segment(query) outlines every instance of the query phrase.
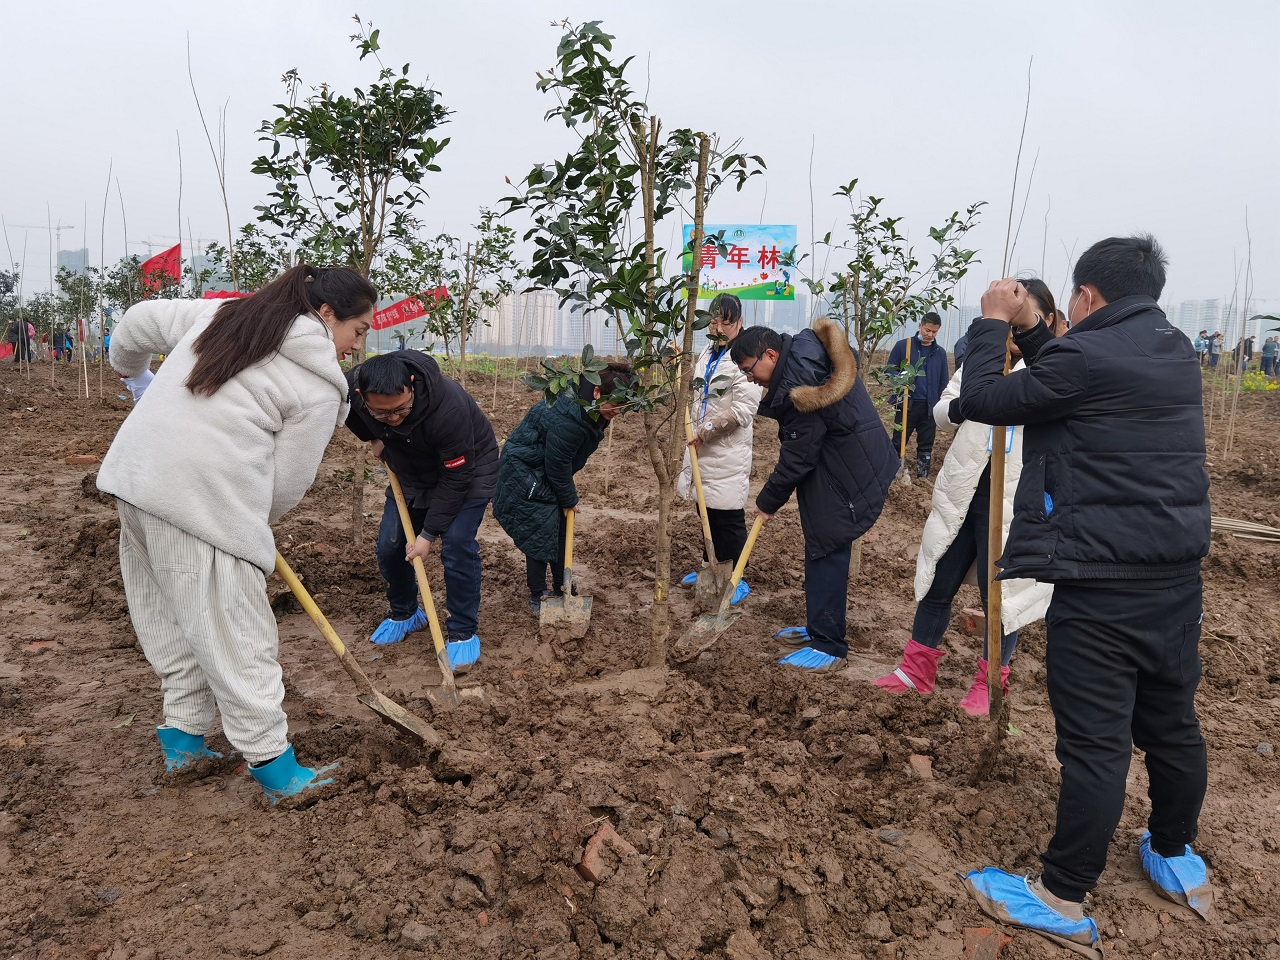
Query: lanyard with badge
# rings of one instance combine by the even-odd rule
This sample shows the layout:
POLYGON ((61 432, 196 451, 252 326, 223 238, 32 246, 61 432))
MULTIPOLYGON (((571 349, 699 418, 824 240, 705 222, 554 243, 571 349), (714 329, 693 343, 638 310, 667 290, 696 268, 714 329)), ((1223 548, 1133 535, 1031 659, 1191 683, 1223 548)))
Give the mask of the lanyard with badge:
POLYGON ((727 347, 713 353, 709 358, 707 368, 704 375, 703 393, 698 424, 705 422, 707 408, 709 401, 710 389, 715 371, 720 361, 727 352, 727 347))

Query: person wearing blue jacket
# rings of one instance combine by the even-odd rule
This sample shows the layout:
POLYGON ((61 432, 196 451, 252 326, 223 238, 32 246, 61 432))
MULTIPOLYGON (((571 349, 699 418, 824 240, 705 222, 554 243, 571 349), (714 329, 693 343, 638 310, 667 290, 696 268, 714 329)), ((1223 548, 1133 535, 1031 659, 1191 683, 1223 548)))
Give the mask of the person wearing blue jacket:
MULTIPOLYGON (((924 362, 921 375, 913 382, 907 405, 906 440, 915 432, 917 447, 917 473, 922 479, 929 476, 936 429, 932 411, 950 379, 949 364, 946 351, 936 340, 942 324, 940 318, 935 312, 928 312, 922 319, 917 332, 910 339, 910 363, 914 365, 923 358, 924 362)), ((894 448, 902 449, 901 433, 903 429, 902 392, 896 392, 890 399, 896 408, 893 435, 894 448)), ((889 370, 899 369, 907 360, 908 339, 904 338, 896 343, 890 352, 887 363, 889 370)))

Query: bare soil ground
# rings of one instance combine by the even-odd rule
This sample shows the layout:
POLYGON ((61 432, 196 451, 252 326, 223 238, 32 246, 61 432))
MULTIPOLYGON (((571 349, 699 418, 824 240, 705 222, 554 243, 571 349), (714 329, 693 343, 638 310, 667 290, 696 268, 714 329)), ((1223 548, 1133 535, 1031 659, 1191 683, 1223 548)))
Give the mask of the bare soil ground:
MULTIPOLYGON (((155 737, 160 701, 157 681, 136 646, 118 576, 116 511, 95 493, 93 464, 67 463, 68 456, 101 457, 131 405, 109 397, 79 400, 69 373, 39 364, 30 380, 0 364, 0 559, 4 572, 0 638, 0 955, 24 960, 202 958, 601 958, 938 958, 968 956, 966 928, 990 926, 965 894, 956 872, 989 863, 1033 871, 1053 826, 1058 775, 1044 681, 1042 626, 1027 630, 1013 669, 1012 720, 1017 729, 993 762, 983 761, 986 726, 957 710, 980 646, 955 624, 933 698, 890 698, 864 681, 893 667, 910 625, 915 554, 932 484, 895 486, 848 596, 854 654, 843 674, 811 676, 775 666, 774 630, 803 620, 802 543, 794 505, 766 528, 753 558, 746 614, 714 648, 690 664, 647 670, 655 493, 637 417, 617 420, 609 495, 603 448, 583 473, 579 552, 584 592, 595 595, 592 630, 583 644, 544 645, 525 604, 522 559, 491 517, 484 522, 483 660, 464 682, 485 687, 489 704, 434 711, 423 692, 440 680, 425 632, 387 649, 365 642, 386 608, 371 547, 383 498, 381 481, 368 485, 364 537, 352 544, 349 503, 354 440, 338 434, 307 499, 278 525, 278 544, 380 688, 432 722, 448 741, 437 753, 414 747, 356 702, 347 676, 294 601, 277 602, 292 737, 304 762, 340 762, 334 785, 271 808, 236 758, 166 776, 155 737), (577 870, 590 841, 594 883, 577 870)), ((1092 907, 1110 956, 1280 958, 1280 761, 1262 745, 1280 740, 1279 547, 1217 535, 1205 566, 1207 607, 1200 712, 1210 747, 1211 781, 1198 847, 1211 865, 1219 916, 1211 925, 1152 895, 1141 877, 1136 849, 1147 811, 1142 761, 1135 755, 1128 804, 1092 907)), ((1280 526, 1277 398, 1243 397, 1237 453, 1211 463, 1215 513, 1280 526)), ((492 420, 501 439, 535 397, 503 380, 492 420)), ((680 507, 676 567, 691 570, 701 546, 692 508, 680 507)), ((1034 935, 1011 931, 1008 960, 1070 956, 1034 935)), ((765 477, 778 448, 770 422, 757 428, 756 483, 765 477)), ((493 406, 493 379, 473 378, 472 389, 486 412, 493 406)), ((678 629, 691 620, 690 599, 680 591, 673 609, 678 629)))

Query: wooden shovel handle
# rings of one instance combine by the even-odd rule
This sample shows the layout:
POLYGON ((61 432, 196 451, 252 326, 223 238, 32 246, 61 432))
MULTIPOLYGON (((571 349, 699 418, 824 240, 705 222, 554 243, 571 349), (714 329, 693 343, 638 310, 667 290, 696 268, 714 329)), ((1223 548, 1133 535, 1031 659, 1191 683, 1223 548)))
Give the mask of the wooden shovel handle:
POLYGON ((737 563, 734 568, 729 585, 722 599, 718 614, 722 615, 730 606, 737 586, 740 582, 759 533, 765 521, 763 516, 757 515, 737 563))
POLYGON ((297 600, 313 621, 348 673, 363 692, 373 691, 372 683, 357 664, 341 639, 320 610, 312 597, 280 553, 276 550, 275 563, 275 570, 285 582, 297 600))
MULTIPOLYGON (((433 642, 438 658, 445 652, 443 636, 424 567, 421 558, 414 557, 413 566, 426 615, 428 619, 433 642)), ((411 543, 416 539, 403 490, 397 476, 391 468, 387 467, 388 476, 404 530, 407 542, 411 543)))
POLYGON ((573 552, 574 534, 574 521, 576 514, 576 509, 572 509, 565 515, 566 533, 564 560, 564 578, 562 588, 566 596, 571 595, 572 585, 573 552))
POLYGON ((714 551, 714 547, 705 500, 705 496, 701 478, 698 453, 696 447, 691 444, 694 437, 690 407, 686 411, 685 425, 687 438, 690 443, 689 448, 692 477, 696 495, 696 500, 703 529, 704 539, 708 555, 713 567, 717 565, 718 561, 714 551))

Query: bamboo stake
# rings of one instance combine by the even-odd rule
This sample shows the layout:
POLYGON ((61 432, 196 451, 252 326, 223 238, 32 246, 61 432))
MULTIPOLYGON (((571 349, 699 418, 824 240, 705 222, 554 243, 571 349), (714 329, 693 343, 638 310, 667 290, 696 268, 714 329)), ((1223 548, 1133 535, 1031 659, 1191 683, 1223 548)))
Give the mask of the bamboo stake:
POLYGON ((604 495, 608 497, 611 480, 612 468, 612 445, 614 430, 614 421, 610 420, 609 426, 607 432, 605 470, 604 495))
MULTIPOLYGON (((100 331, 103 323, 105 303, 103 299, 105 279, 105 227, 114 159, 110 159, 109 166, 107 184, 104 194, 104 199, 100 238, 100 260, 97 315, 100 331)), ((86 326, 83 334, 78 336, 80 342, 85 394, 85 399, 89 400, 89 382, 87 360, 87 345, 89 333, 89 323, 86 317, 86 326)), ((127 255, 127 245, 125 249, 127 255)))

